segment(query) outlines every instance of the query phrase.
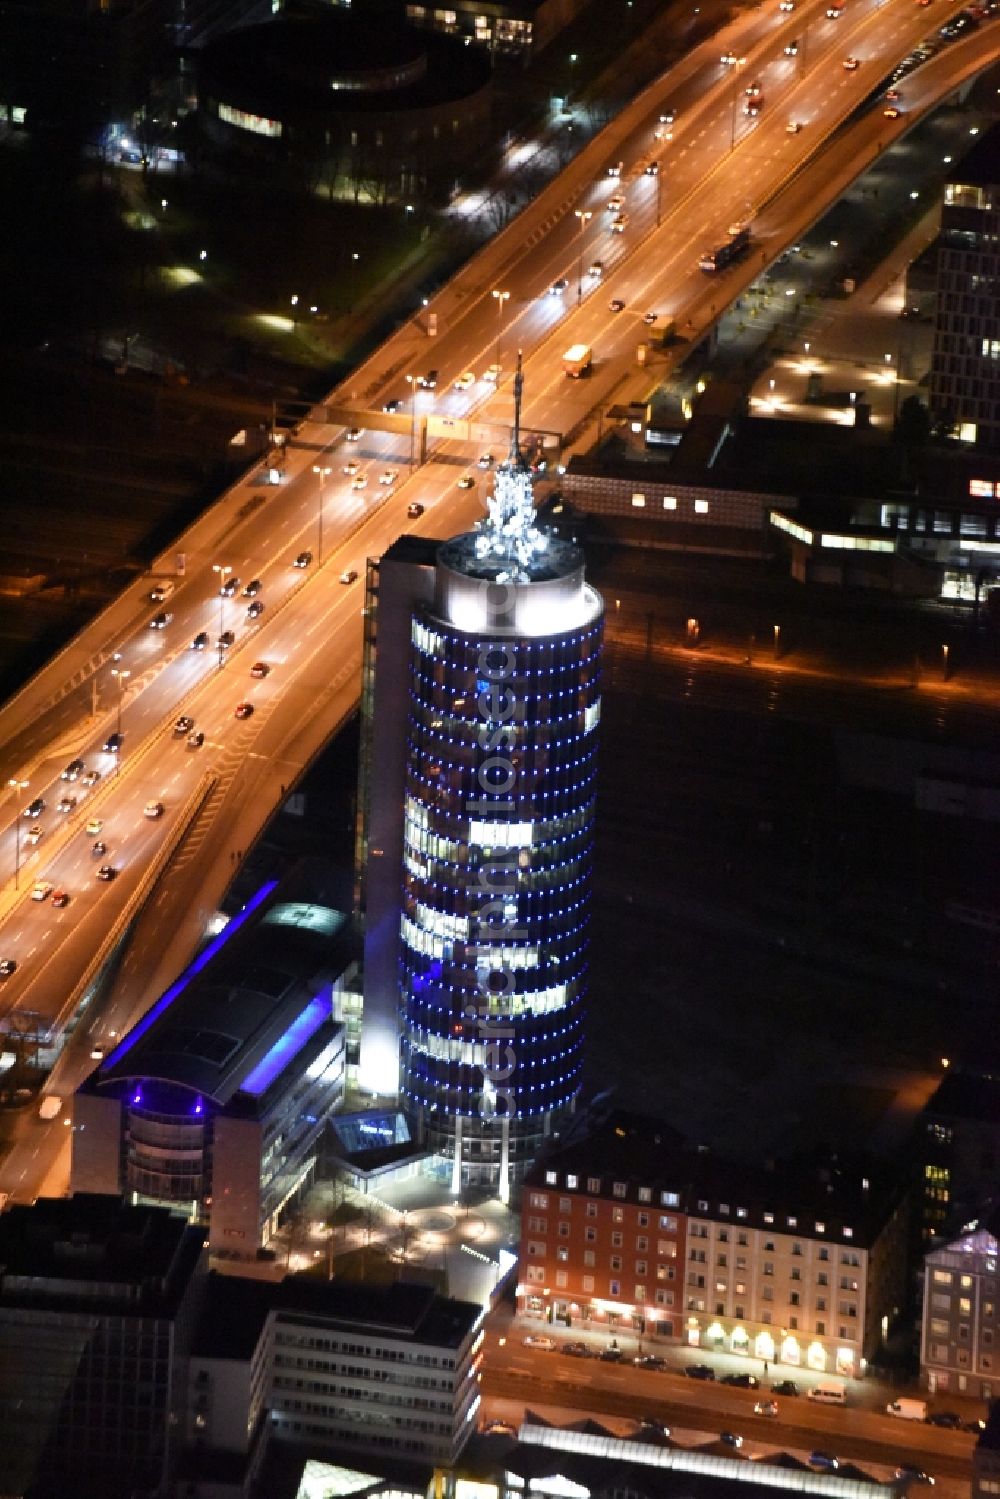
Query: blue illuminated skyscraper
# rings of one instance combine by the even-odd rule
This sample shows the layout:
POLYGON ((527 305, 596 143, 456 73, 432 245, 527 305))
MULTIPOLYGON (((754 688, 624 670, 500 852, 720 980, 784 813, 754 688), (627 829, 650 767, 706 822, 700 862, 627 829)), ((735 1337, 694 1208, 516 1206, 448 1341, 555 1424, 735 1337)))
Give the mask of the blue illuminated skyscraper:
POLYGON ((580 1088, 586 1013, 587 936, 595 810, 602 602, 584 580, 584 559, 578 547, 544 534, 536 526, 530 471, 518 444, 521 372, 517 372, 511 453, 498 468, 488 518, 480 529, 420 553, 406 537, 379 565, 373 679, 368 684, 368 766, 364 820, 366 958, 362 1080, 378 1071, 388 1092, 395 1071, 400 1094, 419 1119, 455 1192, 466 1183, 490 1184, 505 1198, 558 1120, 572 1108, 580 1088))

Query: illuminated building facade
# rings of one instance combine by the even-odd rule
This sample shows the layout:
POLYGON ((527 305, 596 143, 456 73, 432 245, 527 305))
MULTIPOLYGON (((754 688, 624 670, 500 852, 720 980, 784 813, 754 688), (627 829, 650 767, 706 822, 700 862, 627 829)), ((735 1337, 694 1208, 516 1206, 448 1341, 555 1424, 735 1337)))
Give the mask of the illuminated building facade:
POLYGON ((995 1212, 984 1222, 974 1221, 957 1239, 929 1253, 925 1258, 921 1351, 921 1381, 930 1392, 964 1395, 989 1401, 1000 1395, 1000 1304, 997 1293, 1000 1282, 1000 1250, 996 1236, 997 1221, 995 1212))
POLYGON ((325 1121, 342 1102, 345 1073, 345 1027, 335 1018, 337 997, 351 961, 344 914, 323 903, 314 875, 301 870, 280 883, 267 882, 159 999, 78 1091, 74 1103, 72 1179, 73 1190, 125 1194, 132 1202, 174 1205, 208 1224, 211 1247, 250 1257, 273 1236, 283 1209, 311 1178, 325 1121))
POLYGON ((574 1100, 580 1088, 586 1003, 588 909, 594 825, 602 603, 584 580, 583 556, 576 547, 542 534, 535 528, 530 469, 519 448, 520 373, 515 385, 515 424, 509 458, 498 467, 487 520, 479 530, 444 543, 400 582, 395 603, 383 588, 393 556, 382 559, 369 744, 372 748, 361 855, 366 868, 365 1027, 361 1079, 390 1092, 397 1085, 456 1190, 469 1183, 493 1186, 504 1197, 574 1100))
POLYGON ((833 1164, 805 1167, 795 1163, 764 1170, 676 1146, 666 1125, 628 1118, 532 1167, 524 1183, 518 1305, 524 1310, 556 1319, 635 1327, 641 1334, 809 1370, 858 1377, 903 1300, 907 1223, 901 1191, 833 1164))
POLYGON ((1000 144, 1000 127, 994 126, 964 157, 945 185, 938 245, 937 298, 934 345, 930 378, 930 408, 933 416, 948 425, 961 440, 992 451, 1000 449, 1000 189, 1000 169, 996 166, 1000 144))

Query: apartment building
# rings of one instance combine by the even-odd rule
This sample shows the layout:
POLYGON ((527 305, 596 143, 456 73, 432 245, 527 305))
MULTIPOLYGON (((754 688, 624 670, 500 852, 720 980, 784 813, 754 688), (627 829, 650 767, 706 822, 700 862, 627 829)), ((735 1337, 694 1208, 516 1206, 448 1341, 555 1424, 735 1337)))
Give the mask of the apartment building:
POLYGON ((544 1161, 529 1175, 523 1199, 519 1306, 555 1319, 628 1325, 650 1335, 815 1371, 860 1376, 901 1302, 906 1266, 906 1217, 903 1191, 835 1161, 797 1162, 757 1168, 679 1146, 653 1121, 612 1122, 604 1132, 544 1161))
POLYGON ((925 1246, 982 1213, 997 1200, 1000 1171, 1000 1077, 983 1070, 954 1068, 947 1071, 938 1087, 917 1118, 912 1150, 917 1194, 915 1205, 919 1231, 925 1246))
POLYGON ((997 1226, 995 1215, 988 1226, 976 1224, 946 1245, 927 1254, 924 1264, 924 1289, 921 1340, 921 1379, 931 1393, 948 1392, 989 1400, 1000 1395, 1000 1316, 997 1226))

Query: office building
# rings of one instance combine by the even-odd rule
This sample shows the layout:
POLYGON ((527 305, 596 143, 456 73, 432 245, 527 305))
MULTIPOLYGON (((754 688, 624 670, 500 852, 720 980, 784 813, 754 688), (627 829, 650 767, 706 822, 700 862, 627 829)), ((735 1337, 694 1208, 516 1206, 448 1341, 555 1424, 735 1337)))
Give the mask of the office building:
POLYGON ((1000 166, 1000 126, 994 125, 958 163, 944 189, 937 267, 937 300, 934 345, 930 378, 930 408, 932 416, 962 441, 990 451, 1000 450, 1000 166))
POLYGON ((913 1148, 916 1217, 924 1247, 974 1218, 983 1215, 997 1204, 1000 1187, 1000 1078, 986 1071, 956 1067, 948 1070, 916 1120, 913 1148))
POLYGON ((901 1303, 905 1285, 906 1215, 902 1190, 835 1161, 785 1162, 766 1168, 718 1159, 709 1151, 677 1147, 666 1125, 611 1120, 603 1131, 535 1165, 526 1178, 523 1197, 519 1306, 555 1319, 632 1327, 648 1335, 806 1369, 856 1377, 862 1374, 901 1303))
POLYGON ((0 1490, 5 1494, 71 1494, 82 1499, 131 1499, 132 1494, 159 1492, 170 1474, 185 1401, 181 1375, 204 1285, 202 1231, 163 1208, 126 1206, 117 1197, 77 1196, 67 1199, 41 1199, 31 1207, 16 1205, 0 1216, 0 1490))
POLYGON ((997 1219, 995 1215, 981 1223, 974 1223, 953 1241, 928 1253, 924 1262, 924 1287, 921 1338, 921 1379, 931 1393, 959 1394, 990 1400, 1000 1395, 1000 1273, 998 1269, 997 1219))
POLYGON ((213 1470, 223 1454, 250 1472, 260 1461, 262 1445, 274 1441, 315 1451, 333 1448, 352 1456, 359 1453, 448 1464, 455 1460, 473 1429, 479 1402, 478 1373, 484 1312, 480 1306, 439 1296, 431 1287, 399 1282, 388 1287, 291 1277, 278 1284, 213 1273, 193 1341, 188 1387, 185 1470, 195 1475, 213 1470))
POLYGON ((403 540, 383 557, 368 591, 371 632, 365 659, 361 857, 366 936, 361 1082, 382 1093, 400 1092, 455 1193, 467 1182, 492 1186, 504 1198, 577 1096, 580 1087, 586 999, 588 908, 594 824, 602 603, 585 581, 582 552, 536 528, 530 468, 519 447, 520 370, 515 381, 515 420, 509 456, 497 469, 488 518, 479 529, 435 547, 403 540))
POLYGON ((336 1000, 352 962, 348 918, 330 904, 321 867, 305 863, 280 883, 268 881, 155 1003, 75 1095, 72 1182, 75 1190, 123 1193, 133 1201, 169 1204, 208 1224, 211 1248, 251 1257, 274 1233, 284 1208, 311 1178, 325 1121, 342 1103, 345 1069, 344 1027, 335 1019, 336 1000))

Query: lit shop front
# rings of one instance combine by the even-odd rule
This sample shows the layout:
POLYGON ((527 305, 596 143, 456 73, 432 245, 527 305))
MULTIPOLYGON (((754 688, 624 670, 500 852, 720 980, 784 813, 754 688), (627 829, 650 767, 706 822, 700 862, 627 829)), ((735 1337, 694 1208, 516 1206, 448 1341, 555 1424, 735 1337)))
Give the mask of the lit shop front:
POLYGON ((743 1355, 762 1361, 820 1373, 834 1373, 843 1377, 859 1377, 864 1371, 865 1362, 858 1347, 791 1332, 784 1328, 754 1330, 739 1323, 728 1325, 717 1319, 710 1320, 690 1314, 686 1319, 684 1339, 688 1346, 715 1352, 743 1355))

